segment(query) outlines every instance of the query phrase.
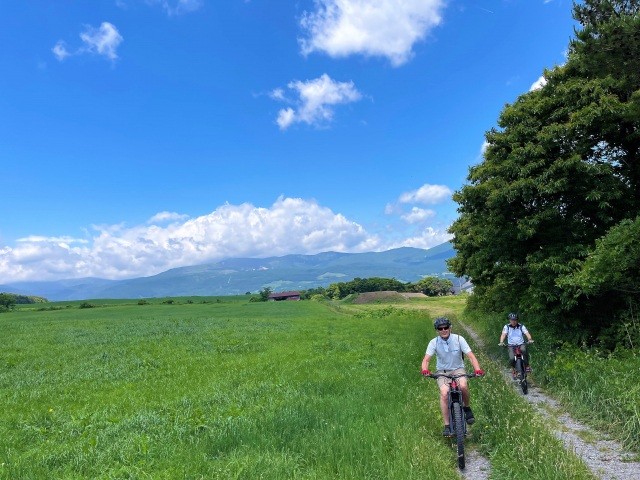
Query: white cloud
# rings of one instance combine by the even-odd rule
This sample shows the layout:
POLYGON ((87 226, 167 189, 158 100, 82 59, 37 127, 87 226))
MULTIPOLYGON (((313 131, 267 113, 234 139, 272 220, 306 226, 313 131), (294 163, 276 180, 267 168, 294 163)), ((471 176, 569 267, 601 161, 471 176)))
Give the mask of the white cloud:
POLYGON ((103 22, 98 29, 91 26, 87 26, 85 31, 79 34, 84 45, 72 52, 70 52, 63 41, 58 41, 52 49, 54 55, 60 62, 71 55, 79 55, 87 53, 96 54, 107 57, 114 62, 118 57, 116 50, 123 40, 123 38, 114 25, 108 22, 103 22))
POLYGON ((83 50, 105 56, 111 60, 114 60, 118 58, 116 51, 119 44, 124 40, 114 25, 108 22, 103 22, 98 29, 89 26, 86 31, 80 34, 81 39, 86 44, 83 50))
POLYGON ((410 224, 414 224, 423 223, 430 218, 434 217, 436 214, 436 212, 430 209, 422 209, 417 207, 413 207, 410 213, 405 214, 401 215, 401 219, 410 224))
POLYGON ((285 130, 292 124, 296 121, 296 114, 292 108, 287 108, 285 109, 281 109, 278 114, 278 117, 276 121, 279 126, 282 130, 285 130))
POLYGON ((55 57, 60 61, 62 61, 66 58, 71 55, 66 48, 66 44, 62 41, 58 41, 54 47, 52 49, 52 53, 53 51, 55 57))
POLYGON ((277 122, 281 130, 285 130, 294 123, 305 123, 316 126, 324 126, 333 119, 333 106, 359 101, 363 97, 352 82, 336 82, 325 73, 318 78, 306 81, 292 81, 286 86, 297 95, 295 100, 288 100, 282 89, 275 89, 270 93, 271 98, 282 101, 288 101, 294 104, 295 108, 290 107, 279 110, 277 122))
POLYGON ((547 84, 547 80, 544 76, 540 76, 537 81, 533 83, 528 91, 532 91, 541 89, 547 84))
POLYGON ((146 223, 150 224, 165 223, 169 222, 182 221, 188 219, 189 217, 188 215, 180 214, 173 212, 168 212, 164 211, 158 213, 149 219, 146 223))
POLYGON ((281 101, 285 101, 286 99, 284 94, 284 90, 280 88, 275 88, 270 94, 271 98, 281 101))
POLYGON ((450 199, 453 193, 447 186, 441 185, 434 185, 426 184, 418 189, 404 193, 400 196, 399 201, 401 203, 436 204, 450 199))
POLYGON ((431 227, 427 227, 414 237, 408 238, 389 246, 389 248, 410 247, 428 249, 437 246, 450 240, 454 237, 445 230, 437 229, 431 227))
POLYGON ((296 198, 280 198, 269 208, 257 207, 251 204, 232 205, 228 204, 219 207, 210 214, 180 222, 176 214, 160 213, 152 218, 176 220, 166 226, 152 225, 140 225, 129 228, 123 225, 93 226, 93 235, 86 239, 67 237, 52 238, 33 236, 20 239, 14 247, 0 247, 0 276, 3 282, 89 277, 117 279, 153 275, 172 268, 218 261, 225 258, 278 256, 292 253, 313 254, 325 251, 360 252, 382 250, 383 246, 379 238, 365 231, 362 226, 312 201, 296 198))
POLYGON ((72 237, 67 236, 59 237, 48 237, 33 235, 18 239, 17 242, 22 243, 29 243, 33 244, 40 243, 53 243, 57 244, 66 245, 74 243, 88 243, 87 239, 80 239, 72 237))
POLYGON ((445 0, 378 0, 374 2, 370 0, 315 0, 315 12, 305 12, 300 24, 307 34, 306 38, 299 39, 302 52, 305 56, 313 52, 323 52, 332 57, 343 57, 356 54, 387 57, 394 66, 402 65, 411 58, 413 45, 426 37, 429 32, 441 22, 441 14, 445 5, 445 0))

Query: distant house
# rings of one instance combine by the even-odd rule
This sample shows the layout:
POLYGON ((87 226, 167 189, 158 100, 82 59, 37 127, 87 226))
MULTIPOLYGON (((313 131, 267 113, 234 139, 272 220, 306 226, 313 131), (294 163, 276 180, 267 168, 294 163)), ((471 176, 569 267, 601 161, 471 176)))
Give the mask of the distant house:
POLYGON ((473 293, 473 284, 471 280, 467 277, 458 278, 454 279, 453 284, 452 293, 455 295, 463 293, 473 293))
POLYGON ((296 300, 300 300, 300 291, 287 291, 285 292, 276 292, 269 294, 268 301, 296 300))

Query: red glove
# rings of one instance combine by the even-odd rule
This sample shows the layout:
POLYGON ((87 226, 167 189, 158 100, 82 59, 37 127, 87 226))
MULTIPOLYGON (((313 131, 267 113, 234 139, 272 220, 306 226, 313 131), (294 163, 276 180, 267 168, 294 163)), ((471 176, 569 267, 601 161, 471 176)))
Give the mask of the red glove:
POLYGON ((479 376, 483 376, 485 375, 485 371, 481 369, 478 369, 474 371, 475 375, 479 376))
POLYGON ((427 376, 431 375, 431 372, 427 369, 423 370, 421 371, 423 372, 421 372, 423 376, 427 376))

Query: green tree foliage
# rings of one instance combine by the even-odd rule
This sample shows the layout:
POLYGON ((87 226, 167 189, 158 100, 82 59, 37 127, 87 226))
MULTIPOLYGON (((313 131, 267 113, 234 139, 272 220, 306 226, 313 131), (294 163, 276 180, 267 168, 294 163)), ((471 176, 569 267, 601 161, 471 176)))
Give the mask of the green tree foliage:
POLYGON ((452 280, 430 276, 422 279, 411 286, 413 291, 420 292, 428 296, 442 296, 450 294, 453 288, 452 280))
POLYGON ((326 293, 326 289, 323 287, 318 287, 306 290, 300 292, 300 298, 303 300, 308 300, 314 298, 319 298, 325 297, 326 293))
POLYGON ((589 327, 595 335, 611 318, 611 300, 601 295, 605 292, 616 293, 600 282, 596 291, 579 288, 576 272, 591 270, 584 266, 596 248, 596 242, 624 220, 636 218, 640 206, 640 2, 624 0, 588 0, 574 6, 574 17, 582 26, 570 44, 567 64, 545 72, 546 85, 523 95, 501 112, 497 127, 486 133, 488 146, 483 163, 469 169, 468 183, 454 195, 461 215, 451 228, 456 255, 448 265, 457 276, 469 275, 474 283, 476 305, 499 312, 517 307, 521 310, 551 316, 562 315, 576 326, 589 327))
POLYGON ((614 227, 603 237, 597 240, 595 249, 591 252, 578 270, 571 275, 565 277, 558 283, 569 291, 573 289, 575 299, 583 295, 590 296, 614 293, 623 299, 632 300, 640 298, 640 215, 633 220, 624 220, 614 227))
POLYGON ((272 293, 272 289, 270 287, 266 287, 259 291, 259 301, 265 302, 268 301, 269 297, 272 293))
POLYGON ((16 301, 15 295, 7 293, 0 293, 0 312, 4 311, 8 311, 14 308, 16 301))
POLYGON ((403 292, 408 291, 409 284, 401 282, 395 279, 382 278, 378 277, 374 277, 365 279, 357 278, 348 282, 340 282, 329 285, 326 290, 326 297, 334 299, 341 299, 351 294, 368 292, 387 291, 394 291, 403 292))
POLYGON ((9 293, 3 292, 5 293, 0 293, 0 307, 7 309, 13 308, 17 304, 27 304, 42 303, 46 303, 49 301, 45 298, 36 296, 22 295, 9 293))

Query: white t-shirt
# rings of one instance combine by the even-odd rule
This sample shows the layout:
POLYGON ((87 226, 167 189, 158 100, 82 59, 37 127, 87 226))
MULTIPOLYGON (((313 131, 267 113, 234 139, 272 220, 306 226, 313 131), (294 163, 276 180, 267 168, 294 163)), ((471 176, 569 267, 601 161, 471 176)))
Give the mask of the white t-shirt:
POLYGON ((525 343, 524 335, 528 333, 527 328, 523 325, 518 323, 516 327, 512 327, 509 323, 503 327, 502 333, 507 334, 507 343, 510 345, 521 345, 525 343))
POLYGON ((426 351, 426 355, 433 356, 435 352, 437 359, 436 370, 454 370, 460 368, 464 368, 464 363, 462 353, 467 354, 472 351, 466 340, 458 334, 450 334, 447 341, 438 336, 430 341, 426 351))

